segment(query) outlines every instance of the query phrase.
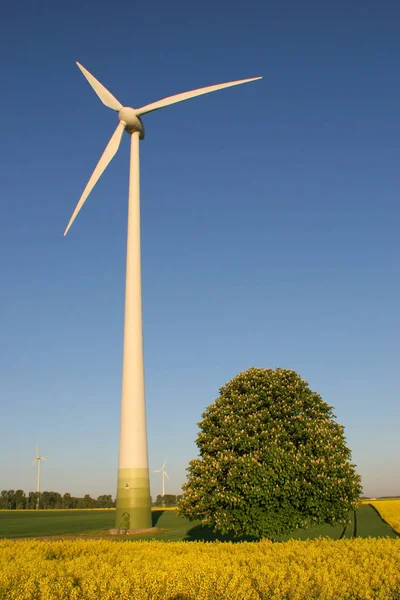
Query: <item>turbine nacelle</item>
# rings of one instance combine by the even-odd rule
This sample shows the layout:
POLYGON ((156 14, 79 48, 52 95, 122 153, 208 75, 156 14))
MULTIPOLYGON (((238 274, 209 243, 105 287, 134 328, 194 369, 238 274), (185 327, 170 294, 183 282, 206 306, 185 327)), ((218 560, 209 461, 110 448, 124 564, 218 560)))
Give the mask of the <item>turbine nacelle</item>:
POLYGON ((144 127, 141 119, 137 115, 135 109, 128 107, 122 107, 119 111, 118 117, 120 122, 124 124, 126 131, 130 134, 138 131, 141 141, 144 139, 144 127))

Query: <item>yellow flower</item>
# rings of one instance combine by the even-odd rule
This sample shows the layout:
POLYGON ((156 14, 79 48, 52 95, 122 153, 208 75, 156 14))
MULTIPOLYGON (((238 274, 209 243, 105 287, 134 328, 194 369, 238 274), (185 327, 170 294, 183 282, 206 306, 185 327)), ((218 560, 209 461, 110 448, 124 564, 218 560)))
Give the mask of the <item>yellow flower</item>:
POLYGON ((256 600, 263 598, 274 600, 307 600, 311 599, 338 600, 357 598, 386 600, 400 595, 400 538, 357 539, 335 541, 324 539, 278 543, 263 541, 256 543, 229 543, 117 541, 65 541, 55 542, 31 540, 16 541, 0 540, 0 600, 153 600, 183 597, 189 600, 256 600))

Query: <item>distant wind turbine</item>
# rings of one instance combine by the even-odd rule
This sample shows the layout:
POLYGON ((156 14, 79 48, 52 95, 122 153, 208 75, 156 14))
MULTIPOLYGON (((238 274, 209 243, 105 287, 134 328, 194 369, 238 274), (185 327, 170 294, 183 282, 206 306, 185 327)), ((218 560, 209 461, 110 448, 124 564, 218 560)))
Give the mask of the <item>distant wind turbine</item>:
MULTIPOLYGON (((125 307, 120 440, 116 512, 116 529, 129 516, 130 529, 151 528, 150 488, 149 479, 143 356, 141 272, 140 217, 139 140, 144 140, 144 129, 142 117, 149 113, 191 98, 226 88, 254 81, 261 77, 233 81, 196 89, 164 98, 138 108, 123 105, 90 73, 78 62, 77 65, 103 104, 118 113, 119 122, 89 180, 73 212, 64 234, 66 235, 90 193, 119 148, 124 131, 130 135, 130 161, 126 269, 125 307)), ((241 131, 246 125, 246 115, 249 107, 241 107, 233 124, 238 134, 238 143, 240 143, 241 131)), ((201 115, 198 111, 193 116, 202 121, 207 128, 207 115, 201 115)), ((135 79, 134 70, 125 74, 131 79, 135 79)), ((94 119, 90 111, 87 120, 94 119)))
POLYGON ((33 467, 37 461, 38 465, 37 476, 37 486, 36 490, 37 494, 36 505, 36 509, 39 509, 40 486, 40 476, 41 460, 48 460, 45 456, 40 456, 38 451, 38 447, 36 444, 36 457, 33 462, 31 466, 33 467))
POLYGON ((164 497, 165 493, 165 486, 164 477, 165 477, 169 480, 168 474, 167 474, 165 470, 165 466, 167 461, 167 459, 166 459, 161 469, 152 471, 155 473, 161 472, 162 474, 162 497, 164 497))

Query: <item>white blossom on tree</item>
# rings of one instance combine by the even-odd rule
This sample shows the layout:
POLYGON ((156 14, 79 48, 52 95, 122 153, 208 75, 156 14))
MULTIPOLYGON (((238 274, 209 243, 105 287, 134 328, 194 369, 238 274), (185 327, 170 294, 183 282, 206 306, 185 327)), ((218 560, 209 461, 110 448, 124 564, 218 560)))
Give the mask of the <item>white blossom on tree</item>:
POLYGON ((292 370, 251 368, 237 376, 220 389, 220 397, 206 409, 199 424, 200 431, 196 440, 200 457, 189 462, 188 481, 183 487, 184 492, 179 505, 180 514, 191 520, 200 519, 203 523, 223 533, 269 537, 290 533, 296 529, 324 523, 335 525, 348 523, 350 511, 356 508, 362 490, 359 476, 351 459, 351 453, 346 444, 343 426, 337 423, 333 410, 317 393, 311 391, 306 381, 292 370))

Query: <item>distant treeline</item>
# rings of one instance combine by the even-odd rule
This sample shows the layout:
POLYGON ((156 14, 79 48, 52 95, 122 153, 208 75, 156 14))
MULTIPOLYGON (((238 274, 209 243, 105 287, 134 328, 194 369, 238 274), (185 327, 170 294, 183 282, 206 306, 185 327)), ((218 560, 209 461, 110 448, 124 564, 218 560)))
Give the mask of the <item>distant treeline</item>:
MULTIPOLYGON (((60 493, 51 491, 44 491, 39 494, 39 509, 77 509, 100 508, 114 508, 116 504, 111 495, 102 495, 95 499, 88 494, 83 497, 75 497, 68 493, 61 495, 60 493)), ((2 490, 0 494, 0 509, 11 510, 36 509, 37 504, 38 492, 30 492, 27 494, 22 490, 2 490)), ((163 496, 158 495, 155 502, 151 502, 153 506, 175 506, 180 498, 180 495, 167 494, 163 496)))
MULTIPOLYGON (((83 497, 75 497, 68 493, 61 495, 60 493, 51 491, 42 491, 39 496, 39 509, 69 509, 100 508, 110 508, 115 507, 115 500, 113 500, 111 495, 101 495, 95 500, 88 494, 83 497)), ((26 495, 23 490, 2 490, 0 494, 0 509, 16 510, 27 509, 35 509, 37 504, 38 492, 30 492, 26 495)))
POLYGON ((182 495, 166 494, 163 496, 159 495, 156 497, 156 501, 152 503, 153 506, 160 507, 164 506, 167 507, 176 506, 182 495))

